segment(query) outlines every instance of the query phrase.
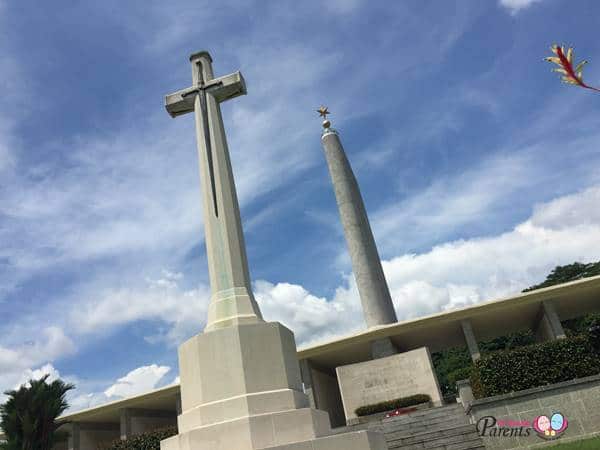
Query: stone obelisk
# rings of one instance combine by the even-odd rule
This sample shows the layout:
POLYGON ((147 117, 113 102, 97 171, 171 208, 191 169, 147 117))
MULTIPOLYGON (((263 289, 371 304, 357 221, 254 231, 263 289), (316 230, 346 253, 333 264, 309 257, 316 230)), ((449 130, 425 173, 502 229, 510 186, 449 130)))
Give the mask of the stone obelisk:
MULTIPOLYGON (((375 242, 359 187, 337 132, 332 128, 327 116, 329 112, 325 106, 317 110, 324 119, 323 124, 323 131, 321 139, 334 189, 336 199, 348 247, 366 324, 370 328, 397 322, 396 315, 375 242)), ((371 350, 373 359, 392 355, 397 352, 389 337, 373 341, 371 350)))
POLYGON ((191 55, 193 86, 166 96, 166 109, 173 117, 190 112, 195 112, 198 150, 202 183, 206 244, 212 294, 205 331, 184 342, 179 348, 179 359, 182 413, 178 417, 178 434, 161 442, 161 450, 255 450, 259 449, 288 450, 328 450, 332 449, 371 450, 388 449, 382 434, 365 431, 332 435, 327 412, 310 408, 307 395, 303 392, 293 332, 277 322, 265 322, 252 294, 238 203, 219 103, 246 93, 244 80, 239 72, 214 79, 211 58, 206 51, 191 55))

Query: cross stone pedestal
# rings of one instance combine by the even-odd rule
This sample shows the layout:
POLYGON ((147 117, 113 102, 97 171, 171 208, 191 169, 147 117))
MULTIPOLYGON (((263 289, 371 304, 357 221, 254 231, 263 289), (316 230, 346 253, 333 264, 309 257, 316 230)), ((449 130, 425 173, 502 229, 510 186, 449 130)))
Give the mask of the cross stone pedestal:
POLYGON ((252 324, 245 324, 217 329, 197 335, 184 343, 179 348, 182 412, 178 419, 179 434, 161 442, 161 450, 254 450, 258 449, 305 450, 382 450, 387 448, 383 434, 363 431, 328 436, 331 432, 328 413, 309 407, 308 397, 302 390, 299 365, 296 356, 296 348, 293 332, 276 322, 263 322, 252 324))

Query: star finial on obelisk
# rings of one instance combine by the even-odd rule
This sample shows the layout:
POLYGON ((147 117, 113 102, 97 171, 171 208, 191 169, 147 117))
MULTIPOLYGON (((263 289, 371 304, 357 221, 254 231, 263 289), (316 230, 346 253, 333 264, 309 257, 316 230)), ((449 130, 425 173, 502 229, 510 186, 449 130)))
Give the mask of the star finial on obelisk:
POLYGON ((326 120, 327 115, 328 115, 331 113, 327 110, 329 109, 325 106, 321 105, 316 111, 319 113, 320 117, 324 117, 326 120))
POLYGON ((329 129, 331 125, 331 122, 327 119, 327 115, 331 114, 326 106, 321 105, 316 111, 319 113, 319 116, 324 118, 324 120, 322 123, 324 129, 329 129))

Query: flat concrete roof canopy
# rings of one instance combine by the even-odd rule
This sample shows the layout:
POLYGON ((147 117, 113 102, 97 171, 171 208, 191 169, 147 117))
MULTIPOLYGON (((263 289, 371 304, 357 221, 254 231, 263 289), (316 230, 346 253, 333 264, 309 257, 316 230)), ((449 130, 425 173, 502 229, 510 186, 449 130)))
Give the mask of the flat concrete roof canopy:
MULTIPOLYGON (((542 302, 551 301, 561 321, 600 311, 600 275, 576 281, 516 295, 511 297, 480 303, 476 305, 382 326, 344 337, 299 349, 297 354, 299 360, 309 359, 314 364, 323 369, 334 372, 337 366, 371 360, 369 342, 382 337, 390 337, 402 352, 425 346, 433 352, 446 348, 465 345, 465 339, 460 322, 468 318, 478 341, 486 340, 505 335, 511 332, 526 329, 533 329, 539 318, 542 302)), ((179 393, 179 384, 174 384, 166 387, 128 398, 62 416, 59 420, 78 422, 91 422, 120 423, 120 408, 137 408, 176 411, 176 397, 179 393)))
POLYGON ((120 423, 120 410, 126 408, 138 408, 148 410, 176 411, 176 396, 179 395, 180 389, 179 384, 173 384, 166 387, 154 390, 132 397, 107 403, 94 407, 61 416, 58 421, 63 421, 85 423, 120 423))
POLYGON ((370 348, 369 344, 372 340, 389 336, 399 350, 406 351, 425 346, 432 352, 466 344, 460 321, 467 319, 471 322, 474 333, 478 341, 486 340, 524 329, 533 329, 539 317, 541 302, 552 301, 560 320, 565 320, 600 310, 600 275, 580 280, 520 294, 506 298, 483 302, 476 305, 382 326, 319 344, 298 349, 299 360, 308 359, 322 369, 334 369, 338 366, 370 360, 370 348))

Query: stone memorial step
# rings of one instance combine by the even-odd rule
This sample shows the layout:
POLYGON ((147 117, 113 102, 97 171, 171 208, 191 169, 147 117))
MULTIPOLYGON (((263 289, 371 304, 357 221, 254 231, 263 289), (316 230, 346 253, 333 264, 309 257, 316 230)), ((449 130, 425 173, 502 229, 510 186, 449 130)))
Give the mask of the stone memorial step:
POLYGON ((419 424, 410 424, 410 427, 406 428, 406 427, 400 429, 391 427, 382 429, 378 428, 372 428, 376 431, 382 431, 390 439, 399 439, 405 437, 414 435, 420 433, 438 431, 470 424, 460 418, 455 418, 453 419, 447 419, 439 423, 419 424))
POLYGON ((358 426, 344 427, 345 430, 356 429, 366 429, 383 432, 390 450, 400 449, 405 450, 481 450, 485 449, 483 442, 477 433, 475 425, 470 423, 461 405, 455 404, 415 411, 405 415, 386 418, 358 426))
POLYGON ((394 433, 386 433, 386 439, 389 444, 408 445, 419 443, 431 442, 433 447, 446 443, 452 443, 469 438, 478 437, 475 428, 470 424, 447 428, 443 428, 435 431, 419 432, 420 433, 406 434, 400 438, 396 438, 389 436, 394 433))

